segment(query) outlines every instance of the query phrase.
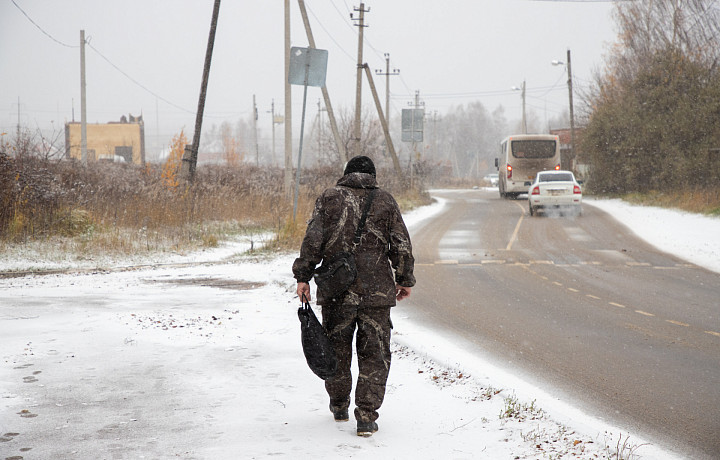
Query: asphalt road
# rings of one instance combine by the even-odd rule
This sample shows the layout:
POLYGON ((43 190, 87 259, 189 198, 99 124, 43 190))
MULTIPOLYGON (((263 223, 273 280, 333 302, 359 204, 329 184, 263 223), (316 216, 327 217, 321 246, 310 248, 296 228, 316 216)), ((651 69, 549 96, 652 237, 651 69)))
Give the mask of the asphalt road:
POLYGON ((589 412, 639 431, 648 438, 692 458, 720 458, 720 276, 655 249, 632 234, 627 228, 599 209, 585 204, 583 216, 551 216, 529 217, 526 199, 502 200, 497 193, 485 190, 438 192, 449 201, 444 212, 412 235, 418 282, 406 312, 424 322, 447 330, 460 339, 533 377, 539 385, 565 393, 589 412))

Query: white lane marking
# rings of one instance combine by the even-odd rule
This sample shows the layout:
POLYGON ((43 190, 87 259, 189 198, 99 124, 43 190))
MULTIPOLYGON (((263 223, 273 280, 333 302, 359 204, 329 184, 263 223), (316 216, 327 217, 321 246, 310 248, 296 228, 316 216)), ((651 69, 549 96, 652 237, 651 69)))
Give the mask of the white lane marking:
POLYGON ((609 302, 610 305, 615 306, 621 308, 626 308, 626 306, 624 305, 613 302, 609 302))
POLYGON ((676 325, 685 327, 689 327, 689 324, 680 322, 679 321, 671 320, 664 320, 667 322, 676 325))
POLYGON ((517 223, 513 233, 508 244, 506 248, 506 250, 511 250, 513 244, 517 238, 521 224, 525 216, 523 207, 517 203, 514 203, 519 206, 523 212, 520 217, 517 223))
POLYGON ((651 313, 640 310, 635 310, 636 313, 646 316, 650 317, 654 317, 655 315, 651 313))

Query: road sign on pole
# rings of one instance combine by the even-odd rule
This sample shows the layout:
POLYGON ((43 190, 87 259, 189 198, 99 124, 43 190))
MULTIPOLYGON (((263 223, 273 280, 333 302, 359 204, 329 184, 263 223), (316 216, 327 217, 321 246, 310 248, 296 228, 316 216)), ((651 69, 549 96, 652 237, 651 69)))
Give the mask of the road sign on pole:
POLYGON ((402 116, 401 120, 402 128, 402 142, 423 142, 423 132, 424 109, 402 109, 402 116))
POLYGON ((314 48, 308 48, 292 47, 291 50, 289 74, 289 83, 296 85, 304 85, 317 87, 321 87, 325 85, 328 51, 314 48))
POLYGON ((307 95, 307 86, 324 87, 325 85, 328 51, 311 48, 307 48, 291 47, 291 53, 288 80, 290 84, 303 85, 304 89, 298 159, 294 197, 293 214, 293 221, 295 221, 297 210, 303 141, 307 95))

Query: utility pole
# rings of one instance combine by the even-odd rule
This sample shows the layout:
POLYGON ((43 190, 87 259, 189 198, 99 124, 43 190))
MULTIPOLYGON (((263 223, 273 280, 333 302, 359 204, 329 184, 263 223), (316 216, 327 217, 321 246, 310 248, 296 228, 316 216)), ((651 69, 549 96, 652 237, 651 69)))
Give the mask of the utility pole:
MULTIPOLYGON (((414 168, 413 164, 414 156, 419 156, 416 151, 416 143, 413 136, 413 140, 411 146, 412 151, 411 151, 409 160, 410 174, 410 181, 412 187, 414 178, 414 168)), ((416 90, 415 94, 414 109, 412 112, 413 116, 412 125, 414 129, 415 125, 415 122, 414 118, 415 114, 420 107, 424 106, 424 102, 420 102, 419 97, 419 90, 416 90)))
POLYGON ((156 126, 155 141, 153 142, 154 150, 154 154, 153 156, 155 160, 159 157, 159 153, 161 149, 160 141, 161 137, 160 135, 159 120, 159 106, 158 99, 156 96, 156 126))
MULTIPOLYGON (((321 89, 330 125, 340 157, 341 167, 348 161, 348 155, 344 144, 340 136, 326 84, 321 89)), ((304 0, 298 0, 299 6, 310 48, 316 48, 315 42, 309 22, 304 2, 304 0)))
POLYGON ((526 108, 526 84, 525 80, 523 80, 521 98, 522 96, 522 124, 523 134, 527 134, 526 108))
POLYGON ((383 129, 388 149, 392 158, 395 170, 398 177, 402 177, 402 170, 393 145, 390 135, 386 119, 382 112, 382 108, 380 103, 369 66, 365 63, 364 67, 368 81, 375 103, 380 120, 382 129, 383 129))
POLYGON ((196 116, 195 129, 193 138, 193 142, 191 146, 185 146, 182 163, 181 175, 188 184, 192 184, 194 180, 197 163, 202 123, 211 63, 220 5, 220 0, 215 0, 207 46, 202 78, 201 88, 196 116))
POLYGON ((377 75, 384 76, 386 77, 386 90, 385 113, 386 120, 388 127, 388 131, 390 128, 390 121, 389 98, 390 91, 389 87, 390 81, 390 76, 399 75, 400 71, 399 69, 393 69, 391 73, 390 68, 390 64, 389 53, 383 53, 386 61, 386 69, 384 73, 380 69, 376 69, 375 71, 377 75))
POLYGON ((319 132, 318 137, 318 157, 322 157, 322 148, 323 134, 324 136, 323 129, 323 121, 322 112, 328 110, 322 107, 320 98, 318 100, 318 128, 319 132))
POLYGON ((438 158, 437 149, 437 119, 438 111, 434 109, 432 116, 433 127, 432 134, 433 157, 436 159, 438 158))
POLYGON ((21 122, 21 113, 20 102, 20 98, 18 95, 18 99, 17 110, 18 108, 17 124, 16 128, 17 132, 16 133, 18 146, 20 144, 20 140, 21 122))
POLYGON ((384 73, 379 69, 375 70, 376 74, 382 76, 386 76, 386 93, 385 114, 389 128, 390 115, 389 108, 389 96, 390 92, 389 87, 390 80, 389 77, 392 76, 399 75, 400 71, 399 69, 393 69, 391 73, 390 68, 390 64, 389 53, 383 53, 386 61, 386 69, 384 73))
POLYGON ((276 149, 275 147, 276 143, 275 138, 276 140, 275 131, 275 125, 282 122, 277 122, 274 107, 274 99, 272 99, 271 108, 270 112, 272 117, 272 166, 277 166, 276 153, 276 149))
MULTIPOLYGON (((371 10, 365 10, 365 3, 360 3, 360 8, 354 8, 354 11, 359 12, 358 24, 354 24, 359 27, 358 42, 357 68, 356 87, 356 101, 354 127, 354 147, 353 151, 355 156, 360 155, 361 151, 361 114, 362 84, 363 60, 363 46, 364 28, 367 27, 364 23, 364 13, 371 10)), ((351 13, 351 17, 354 21, 355 19, 351 13)))
POLYGON ((253 95, 253 118, 254 138, 256 154, 256 166, 260 167, 259 166, 259 156, 258 139, 257 124, 258 116, 258 112, 256 102, 256 97, 257 96, 253 95))
POLYGON ((285 64, 285 114, 284 163, 285 167, 284 182, 284 187, 286 198, 292 199, 292 108, 291 86, 289 80, 290 58, 291 45, 290 42, 290 7, 289 0, 284 0, 284 4, 285 64))
POLYGON ((569 95, 569 111, 571 131, 571 143, 570 148, 571 168, 575 169, 575 132, 574 119, 573 96, 572 80, 571 65, 571 52, 569 48, 567 51, 567 66, 568 82, 567 80, 569 95))
POLYGON ((85 59, 85 31, 81 29, 80 34, 81 69, 81 161, 83 164, 87 164, 87 125, 86 102, 86 82, 85 59))

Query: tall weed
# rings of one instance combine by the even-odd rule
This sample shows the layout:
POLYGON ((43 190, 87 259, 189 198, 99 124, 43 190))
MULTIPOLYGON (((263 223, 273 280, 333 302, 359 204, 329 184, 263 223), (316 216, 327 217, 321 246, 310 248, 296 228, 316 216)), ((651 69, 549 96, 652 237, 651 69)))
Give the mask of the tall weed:
MULTIPOLYGON (((194 184, 188 185, 177 180, 177 171, 166 164, 140 166, 129 164, 100 162, 84 165, 74 161, 53 161, 30 156, 12 157, 0 151, 0 171, 2 198, 0 202, 0 242, 22 242, 52 238, 72 238, 81 250, 134 253, 140 250, 156 251, 171 248, 178 250, 201 246, 215 246, 222 239, 238 234, 274 232, 277 236, 272 247, 285 250, 298 248, 301 241, 316 198, 326 188, 335 184, 340 175, 336 168, 319 168, 302 172, 296 220, 292 220, 293 200, 284 191, 284 171, 279 168, 261 168, 243 163, 234 166, 222 165, 202 165, 197 169, 194 184)), ((403 180, 395 178, 391 171, 379 171, 381 186, 393 193, 405 209, 430 200, 429 196, 418 186, 409 189, 403 180)))

